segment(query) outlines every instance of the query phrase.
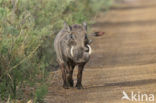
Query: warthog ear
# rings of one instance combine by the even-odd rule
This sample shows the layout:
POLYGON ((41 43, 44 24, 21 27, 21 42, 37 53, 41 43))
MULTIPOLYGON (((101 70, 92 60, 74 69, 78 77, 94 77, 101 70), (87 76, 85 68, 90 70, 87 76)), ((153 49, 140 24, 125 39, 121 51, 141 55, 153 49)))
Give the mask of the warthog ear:
POLYGON ((69 33, 72 29, 72 27, 65 22, 64 23, 64 27, 69 33))
POLYGON ((83 26, 86 31, 87 31, 87 23, 85 22, 83 22, 83 26))

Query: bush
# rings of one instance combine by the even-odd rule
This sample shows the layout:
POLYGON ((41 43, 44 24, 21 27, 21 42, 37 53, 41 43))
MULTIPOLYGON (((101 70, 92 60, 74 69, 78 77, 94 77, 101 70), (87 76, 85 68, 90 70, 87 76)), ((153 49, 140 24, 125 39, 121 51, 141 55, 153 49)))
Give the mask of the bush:
POLYGON ((42 100, 47 91, 47 86, 45 86, 46 78, 49 74, 45 68, 52 64, 56 65, 55 57, 56 59, 55 53, 53 47, 53 42, 54 38, 57 33, 62 27, 64 21, 68 22, 69 24, 80 23, 84 21, 90 22, 91 17, 104 5, 106 9, 110 4, 110 0, 68 0, 0 0, 0 98, 6 102, 7 98, 21 100, 21 99, 26 101, 30 99, 35 99, 36 102, 42 100))
POLYGON ((45 96, 48 91, 47 86, 45 85, 40 86, 42 87, 37 88, 35 94, 35 98, 34 102, 42 102, 43 103, 44 96, 45 96))

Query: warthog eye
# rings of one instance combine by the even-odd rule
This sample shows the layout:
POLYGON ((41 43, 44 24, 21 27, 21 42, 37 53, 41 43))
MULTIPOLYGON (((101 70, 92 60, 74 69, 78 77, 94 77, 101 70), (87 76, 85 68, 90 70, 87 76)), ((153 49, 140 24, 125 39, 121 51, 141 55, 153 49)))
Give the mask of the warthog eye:
POLYGON ((74 39, 74 35, 72 34, 70 34, 70 39, 74 39))
POLYGON ((69 37, 69 45, 75 45, 76 44, 74 38, 75 38, 73 34, 70 34, 69 37))

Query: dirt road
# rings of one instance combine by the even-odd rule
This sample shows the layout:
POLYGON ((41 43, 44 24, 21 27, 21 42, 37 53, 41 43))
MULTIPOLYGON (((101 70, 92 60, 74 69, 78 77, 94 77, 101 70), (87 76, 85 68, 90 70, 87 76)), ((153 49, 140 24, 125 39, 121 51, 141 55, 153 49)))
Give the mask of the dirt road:
MULTIPOLYGON (((81 90, 78 90, 74 88, 69 89, 65 91, 62 87, 61 81, 49 88, 49 92, 45 100, 48 103, 156 103, 156 0, 126 0, 122 2, 117 2, 113 8, 109 11, 107 13, 101 12, 97 19, 97 23, 93 27, 94 31, 104 31, 107 33, 103 37, 95 38, 92 45, 93 49, 93 53, 92 57, 90 61, 87 65, 84 71, 83 78, 83 85, 85 89, 81 90), (132 91, 138 94, 154 94, 155 98, 155 102, 151 102, 147 101, 137 102, 126 100, 121 100, 123 90, 130 96, 132 91)), ((77 70, 75 70, 74 75, 74 80, 76 83, 76 74, 77 70)))

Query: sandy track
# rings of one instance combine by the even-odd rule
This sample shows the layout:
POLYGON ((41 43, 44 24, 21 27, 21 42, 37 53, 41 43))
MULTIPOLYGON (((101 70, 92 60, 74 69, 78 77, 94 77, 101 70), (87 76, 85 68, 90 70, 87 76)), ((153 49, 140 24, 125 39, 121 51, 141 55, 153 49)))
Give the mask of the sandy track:
MULTIPOLYGON (((97 23, 93 26, 93 30, 104 31, 107 33, 102 37, 96 38, 92 44, 94 52, 90 61, 84 71, 83 80, 83 84, 86 89, 80 90, 76 90, 78 89, 73 88, 66 90, 63 89, 60 82, 54 86, 49 87, 49 92, 45 100, 48 103, 134 103, 131 101, 125 100, 121 100, 122 95, 122 91, 126 91, 129 95, 131 91, 151 94, 155 94, 155 102, 149 102, 152 103, 156 103, 156 0, 125 0, 125 2, 119 3, 114 7, 105 15, 102 11, 97 19, 97 23)), ((76 83, 76 75, 77 69, 74 73, 74 79, 76 83)), ((150 103, 145 101, 143 102, 133 102, 136 103, 150 103)))

